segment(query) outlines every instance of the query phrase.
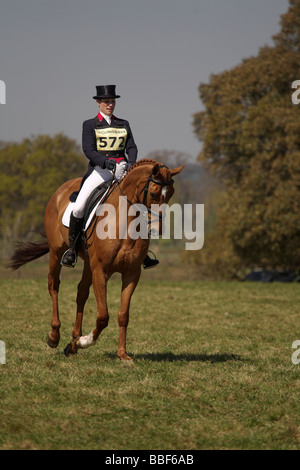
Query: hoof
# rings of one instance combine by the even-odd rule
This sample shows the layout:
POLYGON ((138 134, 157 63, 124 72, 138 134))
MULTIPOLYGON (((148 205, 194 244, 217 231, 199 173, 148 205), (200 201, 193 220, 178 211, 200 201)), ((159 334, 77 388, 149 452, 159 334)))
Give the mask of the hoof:
POLYGON ((78 347, 77 349, 76 345, 71 342, 72 343, 67 344, 67 345, 64 350, 64 355, 67 357, 71 355, 73 355, 77 354, 78 347))
POLYGON ((49 347, 51 348, 55 348, 57 347, 59 343, 59 338, 58 341, 53 341, 50 336, 49 333, 46 338, 46 341, 49 347))
POLYGON ((128 365, 132 365, 134 364, 134 360, 129 356, 125 353, 126 354, 118 355, 118 357, 121 361, 124 364, 128 365))

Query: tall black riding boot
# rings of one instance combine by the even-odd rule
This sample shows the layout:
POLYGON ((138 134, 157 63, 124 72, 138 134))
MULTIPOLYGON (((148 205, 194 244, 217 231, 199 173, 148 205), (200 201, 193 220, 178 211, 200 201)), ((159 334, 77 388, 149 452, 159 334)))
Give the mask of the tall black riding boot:
POLYGON ((74 267, 76 262, 77 256, 77 249, 81 239, 81 234, 83 227, 83 218, 76 218, 72 212, 70 217, 69 232, 69 248, 63 255, 61 261, 61 265, 68 267, 74 267))

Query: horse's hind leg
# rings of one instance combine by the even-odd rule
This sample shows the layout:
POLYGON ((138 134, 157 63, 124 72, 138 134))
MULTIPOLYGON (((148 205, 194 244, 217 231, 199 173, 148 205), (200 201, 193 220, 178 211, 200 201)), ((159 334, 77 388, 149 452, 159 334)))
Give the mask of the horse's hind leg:
POLYGON ((55 348, 58 346, 60 338, 60 327, 61 323, 59 318, 58 299, 58 295, 59 291, 61 266, 60 263, 60 256, 54 252, 50 250, 49 259, 48 289, 52 302, 53 309, 52 314, 51 327, 52 329, 49 333, 46 339, 47 343, 51 348, 55 348))
POLYGON ((117 356, 122 360, 132 361, 132 358, 128 355, 126 351, 126 347, 127 329, 129 321, 129 311, 131 298, 134 291, 139 281, 141 270, 137 270, 133 273, 123 273, 122 278, 122 286, 121 303, 120 310, 118 314, 119 334, 119 342, 117 356))
POLYGON ((91 271, 89 263, 89 259, 84 259, 84 267, 81 280, 78 285, 76 304, 77 303, 76 319, 75 323, 72 336, 72 341, 66 347, 64 351, 66 356, 77 353, 77 349, 76 342, 82 335, 82 324, 84 308, 86 302, 89 296, 89 290, 92 283, 92 278, 91 271))

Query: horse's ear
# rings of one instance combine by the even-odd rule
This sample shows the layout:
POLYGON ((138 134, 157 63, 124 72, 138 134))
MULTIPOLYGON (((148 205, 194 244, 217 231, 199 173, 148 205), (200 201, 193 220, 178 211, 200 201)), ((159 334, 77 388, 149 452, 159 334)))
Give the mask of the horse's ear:
POLYGON ((158 174, 160 170, 160 166, 159 163, 156 163, 153 168, 152 171, 153 176, 159 175, 158 174))
POLYGON ((181 172, 183 169, 185 165, 183 165, 179 167, 172 170, 170 170, 171 174, 171 176, 173 176, 181 172))

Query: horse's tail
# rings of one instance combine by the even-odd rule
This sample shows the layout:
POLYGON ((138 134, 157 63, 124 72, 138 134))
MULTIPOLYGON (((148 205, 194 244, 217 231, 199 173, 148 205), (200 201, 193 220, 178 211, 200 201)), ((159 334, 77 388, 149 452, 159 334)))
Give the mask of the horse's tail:
POLYGON ((20 267, 27 263, 32 261, 48 253, 49 251, 49 246, 47 241, 38 243, 28 242, 21 241, 17 243, 17 248, 11 258, 11 261, 7 267, 8 269, 16 270, 20 267))

